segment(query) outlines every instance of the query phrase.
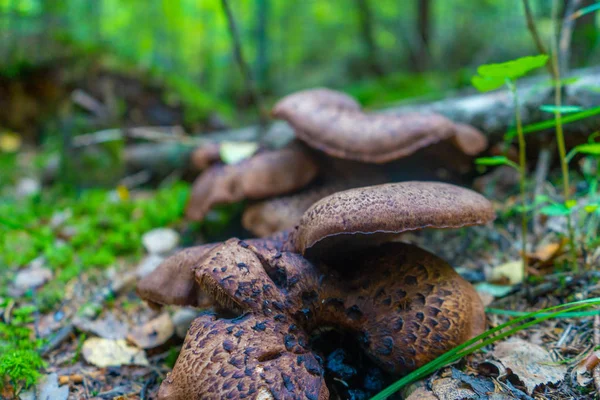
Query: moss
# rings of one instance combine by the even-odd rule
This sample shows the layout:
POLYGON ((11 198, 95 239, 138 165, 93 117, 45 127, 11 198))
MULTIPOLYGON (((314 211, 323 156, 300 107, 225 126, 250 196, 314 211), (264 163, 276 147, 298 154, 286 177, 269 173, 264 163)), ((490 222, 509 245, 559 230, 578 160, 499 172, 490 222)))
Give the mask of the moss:
MULTIPOLYGON (((12 318, 10 323, 0 323, 0 378, 0 389, 9 384, 13 386, 17 392, 22 388, 26 388, 32 385, 40 375, 40 371, 45 367, 45 363, 38 352, 43 342, 32 337, 32 331, 29 327, 33 319, 30 315, 34 312, 35 308, 30 306, 15 309, 12 314, 12 318)), ((5 301, 3 305, 5 307, 9 301, 5 301)))

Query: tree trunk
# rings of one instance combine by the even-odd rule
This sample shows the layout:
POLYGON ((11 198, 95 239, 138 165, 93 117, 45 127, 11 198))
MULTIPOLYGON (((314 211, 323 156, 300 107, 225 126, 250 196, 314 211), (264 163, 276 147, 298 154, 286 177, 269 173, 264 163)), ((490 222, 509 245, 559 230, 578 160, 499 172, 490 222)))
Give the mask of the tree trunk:
POLYGON ((417 6, 417 19, 416 17, 417 25, 417 35, 419 46, 417 53, 414 67, 417 72, 424 72, 429 67, 430 59, 429 61, 430 55, 429 47, 431 27, 430 29, 431 1, 429 0, 416 0, 417 6))
POLYGON ((380 76, 384 73, 379 62, 378 52, 374 35, 373 17, 370 5, 367 0, 356 0, 357 4, 360 29, 361 33, 361 39, 367 54, 367 65, 370 73, 377 76, 380 76))

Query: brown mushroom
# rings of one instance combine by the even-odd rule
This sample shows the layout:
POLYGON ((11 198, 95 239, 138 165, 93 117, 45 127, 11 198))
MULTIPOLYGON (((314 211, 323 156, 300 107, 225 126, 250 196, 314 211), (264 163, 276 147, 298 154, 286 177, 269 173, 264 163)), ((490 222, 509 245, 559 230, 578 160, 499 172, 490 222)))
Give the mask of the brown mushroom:
POLYGON ((247 207, 242 216, 242 223, 243 227, 259 237, 263 237, 271 235, 276 232, 294 228, 298 223, 304 212, 315 202, 331 194, 351 187, 343 182, 333 183, 320 185, 299 193, 275 198, 262 201, 247 207))
MULTIPOLYGON (((408 156, 420 149, 444 140, 453 138, 457 133, 473 136, 478 133, 478 140, 483 136, 474 128, 455 124, 444 116, 437 114, 366 114, 358 108, 340 106, 340 102, 328 102, 324 99, 334 95, 322 96, 320 91, 306 90, 285 97, 276 104, 272 111, 274 117, 284 119, 294 127, 297 137, 312 147, 335 157, 373 163, 385 163, 408 156)), ((474 152, 478 146, 472 146, 467 149, 474 152)), ((344 98, 346 94, 340 93, 339 97, 344 98)))
POLYGON ((208 143, 201 146, 194 150, 191 156, 191 162, 194 167, 199 170, 203 170, 221 161, 220 148, 220 143, 208 143))
POLYGON ((241 397, 263 391, 265 398, 329 398, 316 352, 307 341, 308 336, 327 327, 348 331, 355 337, 367 356, 381 368, 394 376, 402 375, 424 364, 453 347, 482 332, 485 327, 484 310, 476 291, 441 259, 417 247, 402 243, 376 243, 400 232, 428 227, 439 228, 459 227, 484 223, 495 218, 491 204, 481 196, 469 190, 445 184, 429 182, 405 182, 350 190, 332 195, 314 204, 303 216, 299 226, 289 237, 284 233, 267 244, 233 239, 214 247, 197 260, 184 258, 200 291, 209 295, 220 308, 240 314, 236 319, 202 317, 194 323, 173 371, 162 384, 159 395, 160 399, 214 398, 218 395, 241 397), (346 248, 356 248, 362 239, 371 246, 349 258, 335 256, 346 248), (305 253, 311 249, 311 262, 295 250, 305 253), (318 245, 320 252, 312 252, 318 245))
POLYGON ((427 228, 454 228, 482 224, 493 220, 495 216, 491 203, 481 195, 471 190, 445 183, 411 181, 353 189, 333 194, 312 205, 303 216, 297 229, 293 234, 292 243, 300 254, 315 253, 322 253, 326 248, 341 244, 345 247, 350 243, 363 246, 367 244, 382 242, 402 232, 427 228))
POLYGON ((471 126, 466 124, 459 124, 455 124, 456 132, 455 136, 452 139, 453 144, 465 154, 469 156, 476 156, 485 150, 488 146, 488 142, 487 137, 478 130, 471 126))
POLYGON ((314 179, 318 170, 317 166, 302 146, 297 143, 280 150, 262 152, 250 158, 235 164, 227 165, 220 164, 212 166, 199 176, 193 184, 191 197, 186 208, 186 216, 192 220, 202 220, 208 211, 215 205, 232 203, 246 199, 261 199, 277 195, 288 193, 303 187, 314 179))

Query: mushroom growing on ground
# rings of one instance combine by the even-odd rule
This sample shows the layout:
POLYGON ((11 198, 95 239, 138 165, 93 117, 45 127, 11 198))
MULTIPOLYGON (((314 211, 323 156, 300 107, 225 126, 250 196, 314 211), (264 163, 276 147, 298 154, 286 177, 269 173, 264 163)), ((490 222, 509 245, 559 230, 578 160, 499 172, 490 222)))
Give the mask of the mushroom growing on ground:
MULTIPOLYGON (((491 203, 475 192, 448 184, 431 182, 405 182, 354 189, 330 195, 311 206, 292 233, 283 233, 266 246, 257 238, 254 242, 231 239, 204 252, 198 251, 199 258, 175 255, 177 262, 166 261, 161 267, 163 279, 172 279, 166 271, 178 264, 178 270, 191 271, 180 276, 198 291, 207 294, 220 309, 228 311, 229 315, 203 315, 192 324, 174 369, 161 384, 159 399, 209 399, 254 397, 263 399, 286 398, 327 399, 329 395, 318 351, 311 346, 310 338, 325 329, 332 328, 348 332, 369 359, 392 376, 400 376, 422 365, 483 331, 485 327, 484 309, 473 287, 456 273, 445 261, 415 246, 391 241, 398 233, 425 228, 454 228, 485 223, 495 219, 491 203)), ((153 286, 139 292, 147 299, 166 298, 163 292, 172 290, 154 280, 153 286)))
MULTIPOLYGON (((447 166, 461 174, 468 170, 472 162, 472 157, 481 152, 487 147, 487 138, 472 126, 454 123, 440 114, 367 114, 362 111, 359 103, 347 94, 323 88, 317 88, 294 93, 283 98, 274 106, 272 113, 274 117, 286 120, 295 130, 297 138, 312 148, 321 176, 326 173, 333 160, 346 161, 353 169, 364 168, 369 164, 387 164, 379 169, 379 174, 387 173, 386 182, 398 180, 395 171, 422 170, 422 165, 395 165, 390 163, 409 156, 420 150, 436 144, 428 157, 442 166, 447 166)), ((242 181, 252 181, 252 166, 261 164, 253 158, 263 158, 265 153, 259 153, 253 157, 238 164, 224 166, 220 164, 212 165, 197 179, 187 213, 190 219, 200 220, 214 204, 238 201, 243 199, 260 200, 279 195, 286 194, 285 198, 273 202, 252 207, 243 218, 245 227, 257 236, 264 236, 274 233, 276 229, 293 227, 297 222, 291 217, 301 215, 311 204, 309 199, 318 200, 319 192, 324 196, 330 193, 326 188, 339 183, 335 176, 329 176, 326 184, 309 194, 297 193, 300 198, 295 199, 296 191, 305 187, 309 180, 301 180, 299 184, 279 189, 274 183, 270 190, 254 191, 243 196, 242 181), (210 187, 220 195, 210 196, 210 187)), ((203 148, 198 149, 193 158, 195 165, 207 166, 215 160, 214 154, 218 154, 218 145, 208 144, 203 148)), ((262 175, 268 174, 267 168, 272 168, 272 176, 282 176, 283 164, 275 163, 261 166, 262 175)), ((366 183, 358 180, 351 184, 343 182, 344 188, 358 187, 366 183)), ((383 181, 375 180, 367 184, 377 184, 383 181)), ((425 179, 417 175, 408 179, 425 179)))
POLYGON ((235 164, 227 165, 217 164, 204 171, 194 182, 191 195, 186 208, 186 216, 192 220, 202 220, 208 211, 214 206, 220 204, 227 204, 247 199, 261 199, 291 192, 303 187, 312 181, 317 176, 318 168, 316 164, 300 143, 294 143, 288 147, 278 150, 261 152, 252 157, 235 164))

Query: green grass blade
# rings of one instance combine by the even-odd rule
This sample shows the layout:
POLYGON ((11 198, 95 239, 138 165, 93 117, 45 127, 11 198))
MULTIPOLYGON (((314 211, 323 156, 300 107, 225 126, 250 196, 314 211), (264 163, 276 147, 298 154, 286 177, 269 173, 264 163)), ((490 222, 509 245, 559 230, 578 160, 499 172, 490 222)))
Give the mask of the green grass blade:
POLYGON ((370 399, 372 400, 383 400, 395 393, 403 387, 427 375, 444 366, 496 341, 504 338, 538 323, 548 319, 557 317, 567 313, 591 306, 600 304, 600 298, 588 299, 552 307, 528 313, 513 320, 509 321, 489 330, 474 338, 460 345, 434 360, 394 383, 370 399), (494 336, 494 334, 510 326, 515 325, 529 318, 536 318, 534 320, 515 327, 506 332, 494 336), (482 343, 474 345, 482 339, 482 343), (535 317, 543 314, 543 317, 535 317))
MULTIPOLYGON (((562 125, 572 122, 587 118, 600 114, 600 106, 577 113, 566 115, 562 118, 562 125)), ((536 123, 527 125, 523 127, 523 133, 527 134, 547 129, 554 128, 556 125, 555 119, 551 119, 536 123)), ((517 133, 515 129, 510 129, 505 135, 505 140, 511 140, 517 136, 517 133)))

